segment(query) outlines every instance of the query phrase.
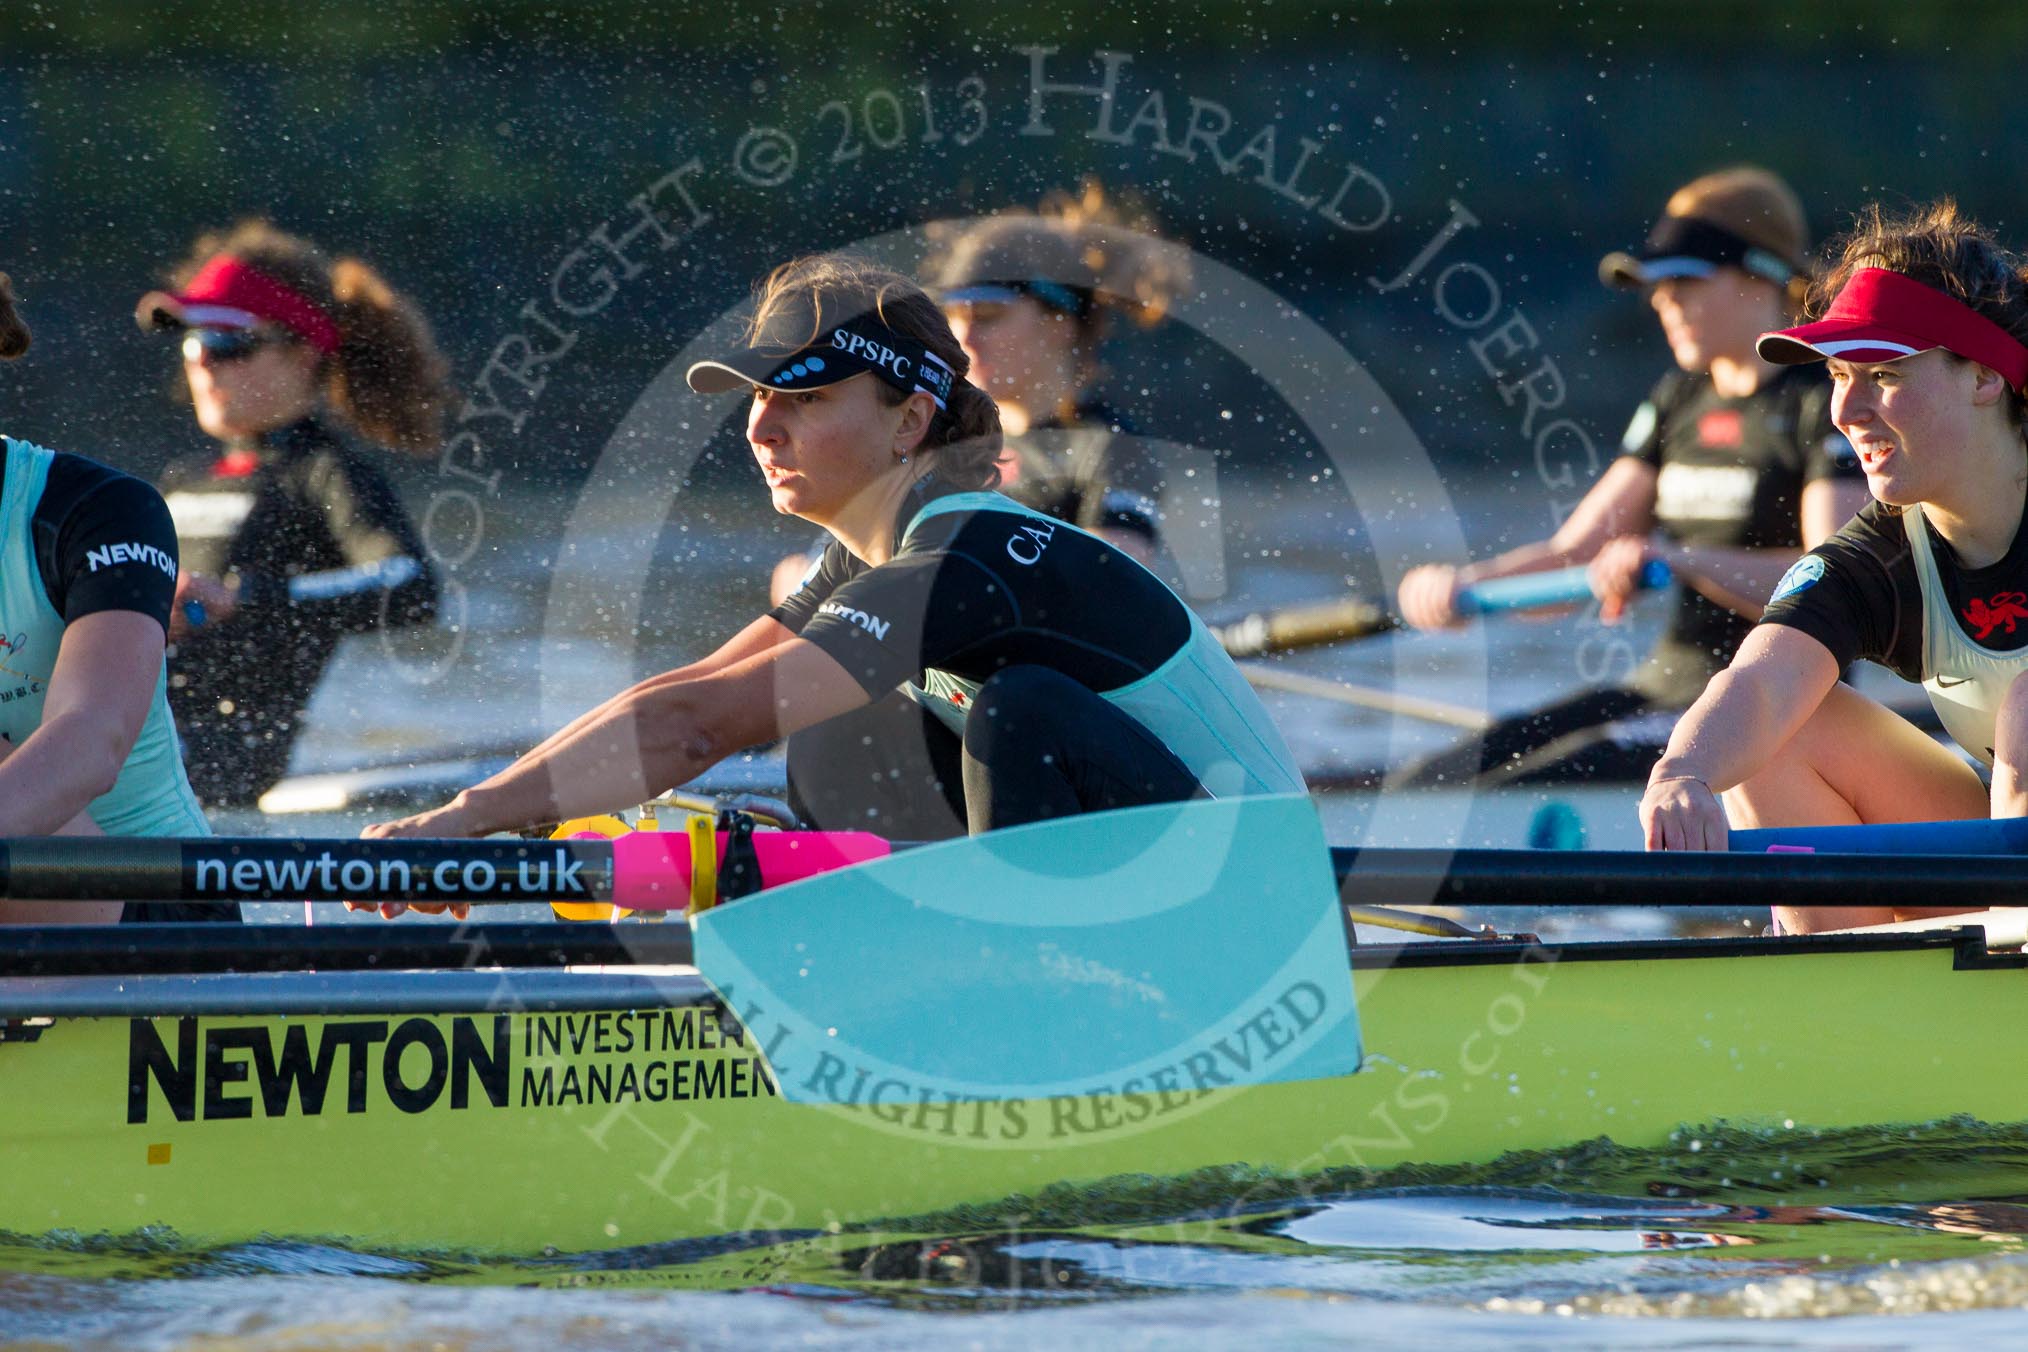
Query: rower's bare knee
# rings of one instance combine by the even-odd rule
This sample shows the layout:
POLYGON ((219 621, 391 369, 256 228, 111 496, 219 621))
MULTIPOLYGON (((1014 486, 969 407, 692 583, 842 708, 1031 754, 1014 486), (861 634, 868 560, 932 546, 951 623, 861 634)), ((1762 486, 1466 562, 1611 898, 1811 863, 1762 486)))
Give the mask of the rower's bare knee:
POLYGON ((1994 817, 2028 817, 2028 672, 2012 679, 1997 715, 1993 750, 1994 762, 1991 789, 1991 812, 1994 817))
MULTIPOLYGON (((1988 812, 1987 792, 1978 775, 1964 759, 1883 706, 1841 683, 1833 688, 1810 718, 1759 772, 1727 797, 1728 815, 1735 825, 1770 827, 1953 819, 1983 816, 1988 812)), ((2021 717, 2024 745, 2028 745, 2028 687, 2022 687, 2021 717)))
POLYGON ((1720 795, 1729 823, 1735 830, 1783 826, 1849 824, 1860 819, 1850 800, 1835 787, 1835 766, 1848 749, 1853 726, 1864 712, 1847 702, 1864 700, 1841 683, 1832 689, 1806 722, 1752 776, 1720 795))

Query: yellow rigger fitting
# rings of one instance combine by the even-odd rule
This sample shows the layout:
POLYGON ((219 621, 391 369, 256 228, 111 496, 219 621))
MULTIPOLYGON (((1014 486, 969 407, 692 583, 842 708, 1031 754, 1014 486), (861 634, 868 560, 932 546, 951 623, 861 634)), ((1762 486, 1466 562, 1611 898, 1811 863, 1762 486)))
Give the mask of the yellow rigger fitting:
MULTIPOLYGON (((563 822, 552 832, 551 839, 569 839, 587 835, 596 835, 613 840, 629 833, 632 828, 619 818, 611 815, 600 815, 563 822)), ((617 909, 609 902, 571 902, 551 901, 552 909, 562 918, 572 920, 606 921, 625 916, 628 912, 617 909)))
POLYGON ((709 815, 694 814, 689 816, 686 828, 689 840, 692 866, 688 914, 694 916, 711 908, 717 901, 717 835, 715 818, 709 815))

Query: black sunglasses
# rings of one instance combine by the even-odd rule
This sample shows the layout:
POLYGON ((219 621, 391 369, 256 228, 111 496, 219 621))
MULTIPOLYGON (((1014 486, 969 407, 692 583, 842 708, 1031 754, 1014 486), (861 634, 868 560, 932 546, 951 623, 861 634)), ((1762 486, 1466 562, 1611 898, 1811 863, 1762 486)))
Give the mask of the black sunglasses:
POLYGON ((198 327, 185 330, 181 346, 184 359, 190 361, 206 360, 213 364, 229 363, 247 359, 265 348, 291 341, 286 335, 243 328, 198 327))

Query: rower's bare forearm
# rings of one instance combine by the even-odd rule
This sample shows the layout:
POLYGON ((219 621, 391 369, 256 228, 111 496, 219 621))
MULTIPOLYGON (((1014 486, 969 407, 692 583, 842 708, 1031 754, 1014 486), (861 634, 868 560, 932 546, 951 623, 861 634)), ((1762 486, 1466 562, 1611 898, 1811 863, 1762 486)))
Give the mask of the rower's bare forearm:
POLYGON ((613 700, 526 755, 505 770, 460 794, 455 805, 476 834, 518 828, 633 807, 707 770, 726 754, 716 749, 718 742, 687 719, 643 716, 653 701, 637 689, 613 700))
POLYGON ((1679 777, 1702 781, 1715 793, 1734 787, 1762 768, 1770 751, 1789 735, 1778 715, 1770 684, 1755 672, 1728 669, 1717 674, 1672 731, 1667 748, 1650 775, 1650 783, 1679 777))
POLYGON ((1799 555, 1792 549, 1751 549, 1679 544, 1666 545, 1659 554, 1686 584, 1713 602, 1755 621, 1765 610, 1765 601, 1799 555))
POLYGON ((1459 570, 1461 579, 1467 584, 1589 564, 1609 542, 1626 534, 1644 534, 1649 520, 1648 514, 1626 506, 1611 511, 1583 512, 1575 514, 1548 539, 1519 546, 1459 570))
POLYGON ((509 829, 635 806, 701 774, 731 753, 779 734, 768 668, 749 662, 742 677, 723 671, 700 678, 679 678, 675 672, 644 682, 606 703, 504 771, 461 795, 457 807, 463 821, 480 832, 509 829))
POLYGON ((682 672, 672 672, 660 677, 651 678, 612 697, 573 720, 525 753, 522 760, 545 757, 603 720, 616 716, 628 700, 637 698, 643 690, 658 681, 673 677, 680 678, 682 672))
POLYGON ((668 691, 725 671, 732 666, 768 652, 793 637, 787 627, 765 615, 745 627, 708 656, 683 666, 645 679, 577 718, 531 750, 529 756, 549 753, 602 720, 625 712, 629 706, 648 706, 668 691))
POLYGON ((80 818, 87 818, 88 805, 113 787, 132 741, 108 720, 95 719, 76 711, 50 718, 0 762, 0 837, 82 834, 80 818))
POLYGON ((1554 541, 1539 541, 1511 549, 1486 559, 1466 565, 1458 570, 1459 583, 1468 585, 1565 567, 1588 560, 1589 554, 1579 557, 1561 550, 1554 541))

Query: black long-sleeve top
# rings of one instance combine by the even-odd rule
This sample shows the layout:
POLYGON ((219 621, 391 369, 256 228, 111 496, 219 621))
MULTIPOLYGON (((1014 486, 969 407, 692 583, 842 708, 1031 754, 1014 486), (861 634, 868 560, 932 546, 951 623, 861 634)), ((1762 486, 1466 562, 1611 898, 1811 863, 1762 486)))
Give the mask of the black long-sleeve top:
POLYGON ((170 700, 184 741, 187 770, 201 799, 219 804, 250 802, 283 775, 304 711, 342 635, 430 622, 435 616, 437 580, 417 531, 370 454, 345 443, 314 419, 307 419, 216 457, 189 457, 170 464, 160 484, 177 527, 183 570, 238 584, 239 605, 230 616, 206 620, 170 650, 170 700))

